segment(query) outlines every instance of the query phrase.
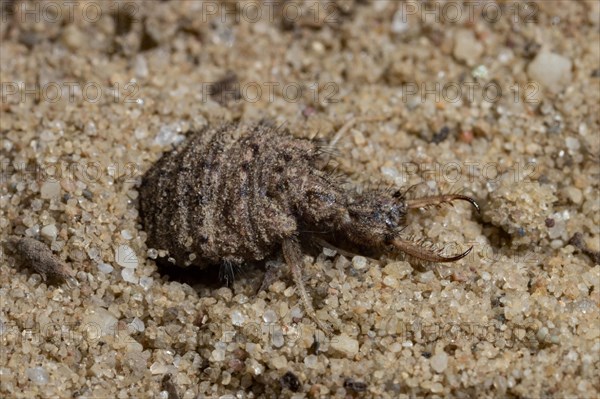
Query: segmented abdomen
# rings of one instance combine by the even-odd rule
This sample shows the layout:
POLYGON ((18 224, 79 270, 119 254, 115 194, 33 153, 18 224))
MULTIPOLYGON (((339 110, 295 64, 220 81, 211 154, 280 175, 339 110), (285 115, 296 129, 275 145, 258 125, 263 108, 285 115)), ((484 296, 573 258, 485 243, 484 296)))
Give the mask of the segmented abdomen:
POLYGON ((315 145, 308 141, 295 139, 264 124, 260 124, 252 127, 228 125, 195 133, 177 149, 166 154, 144 175, 140 192, 140 203, 143 223, 148 236, 148 246, 158 249, 166 249, 177 264, 183 266, 226 261, 237 263, 252 260, 260 260, 269 255, 282 239, 296 232, 296 223, 286 197, 287 171, 291 166, 302 169, 307 168, 315 145))

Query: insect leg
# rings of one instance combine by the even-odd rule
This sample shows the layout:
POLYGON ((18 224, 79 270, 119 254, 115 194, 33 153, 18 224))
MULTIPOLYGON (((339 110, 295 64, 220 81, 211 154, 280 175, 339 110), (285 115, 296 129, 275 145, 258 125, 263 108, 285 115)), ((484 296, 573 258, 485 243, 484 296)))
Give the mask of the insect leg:
POLYGON ((308 316, 312 318, 320 329, 327 334, 331 334, 331 329, 321 321, 317 317, 316 313, 312 305, 312 300, 307 292, 303 281, 301 268, 302 266, 302 258, 301 249, 297 240, 295 239, 285 239, 282 246, 284 258, 290 269, 300 297, 308 316))
POLYGON ((358 123, 365 122, 370 122, 383 121, 389 119, 394 115, 391 113, 387 115, 363 116, 353 117, 349 120, 336 132, 334 136, 329 143, 330 144, 320 146, 320 151, 325 155, 319 163, 317 167, 321 168, 325 167, 336 152, 336 148, 337 144, 347 133, 352 127, 358 123))
POLYGON ((363 116, 357 117, 353 117, 342 126, 336 133, 329 145, 332 147, 335 147, 337 143, 355 124, 365 122, 373 122, 387 120, 393 116, 393 113, 388 115, 363 116))

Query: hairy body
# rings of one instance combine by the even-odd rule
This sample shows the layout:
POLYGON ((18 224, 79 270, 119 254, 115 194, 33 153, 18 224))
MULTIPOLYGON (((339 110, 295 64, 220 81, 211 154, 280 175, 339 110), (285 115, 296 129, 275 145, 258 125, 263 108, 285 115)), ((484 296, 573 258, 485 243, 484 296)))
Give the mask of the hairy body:
POLYGON ((172 261, 178 265, 204 267, 217 264, 241 264, 265 259, 281 248, 291 269, 309 315, 316 318, 301 278, 301 251, 298 238, 306 232, 326 232, 346 242, 378 250, 400 250, 412 256, 429 261, 448 262, 460 259, 471 251, 452 257, 444 257, 439 252, 402 238, 400 233, 404 227, 407 209, 444 203, 457 199, 466 200, 477 206, 471 198, 458 195, 436 196, 407 201, 400 191, 382 190, 368 190, 361 194, 345 190, 340 181, 324 169, 323 155, 315 141, 294 138, 285 130, 277 130, 267 122, 254 125, 229 124, 197 132, 178 148, 164 155, 143 177, 140 195, 141 214, 150 247, 167 250, 172 261))

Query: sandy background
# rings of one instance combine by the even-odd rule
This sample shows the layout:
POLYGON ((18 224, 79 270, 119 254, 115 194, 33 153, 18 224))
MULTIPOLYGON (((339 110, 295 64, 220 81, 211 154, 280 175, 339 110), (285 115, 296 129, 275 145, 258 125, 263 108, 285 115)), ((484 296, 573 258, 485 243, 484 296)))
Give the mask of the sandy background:
POLYGON ((597 397, 600 348, 599 182, 600 3, 575 1, 530 3, 444 2, 421 4, 390 1, 279 2, 148 1, 144 2, 76 1, 2 1, 0 72, 2 87, 0 139, 0 238, 31 236, 41 241, 74 270, 78 285, 50 284, 3 249, 0 267, 0 395, 4 397, 158 398, 251 397, 597 397), (338 144, 338 168, 360 187, 371 184, 406 186, 421 182, 414 195, 463 190, 482 204, 480 216, 467 204, 412 214, 407 233, 446 245, 449 254, 474 245, 473 254, 454 265, 420 265, 393 258, 345 257, 328 250, 305 257, 306 282, 321 319, 335 327, 335 336, 325 339, 302 311, 291 280, 277 256, 267 266, 282 268, 281 279, 256 295, 265 268, 244 267, 230 289, 219 285, 215 274, 159 272, 139 221, 137 183, 151 164, 193 129, 222 121, 271 119, 284 124, 298 137, 330 137, 352 116, 391 114, 387 121, 357 124, 338 144))

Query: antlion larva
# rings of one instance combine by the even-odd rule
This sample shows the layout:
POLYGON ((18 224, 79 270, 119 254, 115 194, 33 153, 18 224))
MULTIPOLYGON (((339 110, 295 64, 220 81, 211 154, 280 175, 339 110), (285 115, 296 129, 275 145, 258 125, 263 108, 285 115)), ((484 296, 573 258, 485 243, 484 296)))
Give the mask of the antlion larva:
MULTIPOLYGON (((308 315, 326 332, 327 327, 317 319, 302 279, 302 249, 300 243, 311 237, 340 242, 381 251, 401 251, 420 260, 438 262, 454 262, 468 255, 472 248, 456 256, 446 257, 438 251, 402 236, 407 210, 459 200, 468 201, 478 209, 477 203, 470 197, 454 194, 432 196, 408 200, 401 190, 369 189, 359 193, 345 189, 341 178, 333 175, 325 166, 323 148, 313 140, 294 138, 286 129, 276 128, 266 121, 256 124, 227 124, 193 133, 187 140, 158 160, 142 178, 140 201, 142 220, 148 235, 147 247, 166 250, 171 261, 180 266, 206 267, 211 265, 240 266, 247 262, 260 261, 282 250, 308 315)), ((340 132, 349 129, 347 124, 340 132)))

